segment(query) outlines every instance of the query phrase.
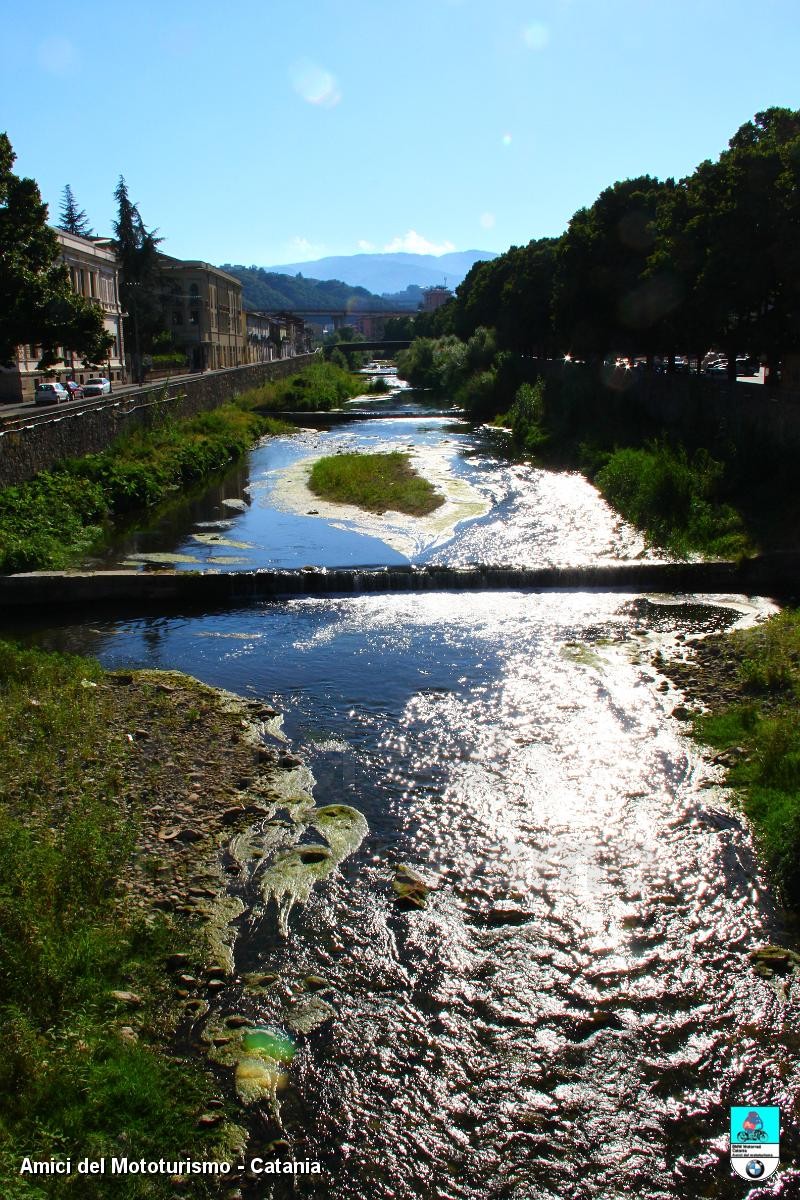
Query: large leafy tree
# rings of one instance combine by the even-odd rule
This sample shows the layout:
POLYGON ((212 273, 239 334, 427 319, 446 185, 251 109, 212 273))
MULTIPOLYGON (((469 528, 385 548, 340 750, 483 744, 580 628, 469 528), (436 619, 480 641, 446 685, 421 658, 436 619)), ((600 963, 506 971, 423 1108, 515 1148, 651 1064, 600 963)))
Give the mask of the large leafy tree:
POLYGON ((757 115, 738 130, 717 162, 706 161, 677 185, 669 204, 663 206, 658 217, 658 237, 652 262, 656 266, 667 264, 679 278, 684 298, 677 322, 689 349, 691 335, 704 350, 714 343, 726 351, 730 373, 733 378, 737 353, 763 354, 772 362, 787 350, 800 347, 800 112, 774 107, 757 115))
POLYGON ((656 240, 655 218, 659 199, 673 185, 645 176, 616 183, 603 191, 591 207, 579 210, 573 217, 558 247, 554 289, 554 323, 561 346, 583 357, 602 357, 611 352, 630 354, 652 351, 658 339, 658 327, 679 297, 669 286, 655 287, 645 279, 645 271, 656 240))
POLYGON ((66 184, 62 197, 62 204, 58 228, 66 232, 83 237, 90 237, 93 231, 89 223, 85 210, 79 209, 70 185, 66 184))
POLYGON ((125 180, 121 175, 114 194, 119 210, 114 225, 117 255, 121 276, 121 299, 126 312, 126 334, 133 349, 134 374, 138 383, 143 383, 143 354, 151 347, 153 339, 162 329, 160 297, 161 274, 159 266, 157 247, 163 239, 156 236, 156 232, 145 227, 137 206, 130 200, 125 180))
POLYGON ((497 259, 475 263, 457 290, 454 321, 456 332, 463 337, 469 337, 482 327, 496 327, 498 347, 526 354, 550 355, 552 348, 551 304, 557 240, 545 238, 531 241, 526 247, 512 247, 497 259))
POLYGON ((28 344, 41 347, 40 369, 48 369, 60 361, 62 349, 72 350, 89 362, 102 362, 112 341, 105 331, 101 313, 95 306, 72 291, 66 269, 61 261, 57 237, 47 224, 48 211, 34 180, 17 176, 12 169, 16 158, 7 134, 0 135, 0 363, 11 363, 18 345, 28 344))

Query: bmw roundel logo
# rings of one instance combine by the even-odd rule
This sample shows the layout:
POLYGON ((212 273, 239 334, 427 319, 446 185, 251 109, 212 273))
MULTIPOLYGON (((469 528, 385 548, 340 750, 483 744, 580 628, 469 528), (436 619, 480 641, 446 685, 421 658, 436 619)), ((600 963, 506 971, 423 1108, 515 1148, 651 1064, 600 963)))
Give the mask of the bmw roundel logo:
POLYGON ((758 1179, 763 1176, 765 1169, 763 1162, 761 1160, 753 1159, 748 1162, 745 1169, 748 1176, 753 1179, 758 1179))

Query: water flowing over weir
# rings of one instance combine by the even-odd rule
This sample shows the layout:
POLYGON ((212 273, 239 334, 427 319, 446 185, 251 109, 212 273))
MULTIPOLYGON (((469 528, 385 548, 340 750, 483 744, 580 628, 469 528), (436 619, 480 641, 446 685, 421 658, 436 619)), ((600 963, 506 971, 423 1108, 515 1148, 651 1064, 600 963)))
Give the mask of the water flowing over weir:
MULTIPOLYGON (((45 640, 60 648, 96 654, 109 667, 173 667, 249 697, 258 697, 283 713, 283 730, 304 762, 285 772, 285 793, 251 828, 231 839, 225 861, 238 864, 232 926, 235 973, 187 1035, 214 1049, 225 1084, 261 1115, 253 1122, 253 1153, 284 1139, 278 1154, 320 1160, 323 1175, 251 1181, 248 1197, 321 1196, 324 1200, 643 1200, 800 1196, 800 1170, 747 1191, 727 1165, 727 1105, 777 1102, 784 1112, 784 1160, 796 1152, 798 995, 781 983, 756 977, 747 950, 785 937, 743 822, 719 785, 720 774, 683 732, 673 714, 683 699, 660 673, 653 654, 684 655, 695 637, 753 619, 770 607, 739 595, 733 576, 721 578, 713 596, 527 590, 514 573, 490 591, 485 576, 454 574, 477 557, 518 563, 528 571, 586 564, 640 553, 635 536, 578 482, 491 461, 479 438, 404 422, 401 438, 450 443, 465 457, 452 468, 483 490, 492 503, 444 537, 436 530, 413 567, 393 559, 385 573, 367 571, 381 522, 347 531, 350 575, 382 581, 338 596, 320 586, 335 571, 294 573, 306 594, 268 599, 232 593, 224 610, 122 617, 96 613, 79 623, 67 615, 45 640), (404 867, 425 881, 423 908, 403 902, 393 884, 404 867), (441 591, 444 573, 475 583, 441 591), (250 1025, 225 1028, 226 1014, 243 1013, 250 1025)), ((252 497, 271 480, 251 467, 251 501, 223 531, 223 537, 257 544, 261 510, 252 497)), ((323 531, 314 549, 283 542, 270 569, 327 561, 323 531)), ((321 516, 291 524, 293 538, 328 528, 321 516)), ((186 532, 151 554, 180 554, 186 532)), ((218 507, 192 519, 228 522, 218 507)), ((362 436, 370 448, 380 434, 376 420, 362 436)))

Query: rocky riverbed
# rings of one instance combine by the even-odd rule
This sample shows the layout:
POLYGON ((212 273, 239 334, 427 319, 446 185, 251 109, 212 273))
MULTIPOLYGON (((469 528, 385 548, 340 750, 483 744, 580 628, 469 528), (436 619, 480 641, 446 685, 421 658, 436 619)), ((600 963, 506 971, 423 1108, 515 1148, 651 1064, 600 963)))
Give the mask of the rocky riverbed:
MULTIPOLYGON (((216 1067, 221 1097, 198 1117, 201 1127, 218 1127, 235 1104, 241 1119, 229 1125, 224 1142, 240 1155, 257 1126, 257 1152, 280 1157, 298 1153, 302 1142, 301 1120, 293 1111, 289 1066, 304 1037, 334 1016, 331 984, 319 976, 282 980, 264 961, 249 970, 237 969, 237 944, 256 928, 269 926, 277 940, 288 937, 292 906, 306 900, 314 884, 332 872, 363 838, 368 826, 359 812, 345 805, 313 806, 311 774, 296 755, 288 752, 277 711, 257 700, 247 701, 176 672, 110 672, 101 686, 110 690, 117 727, 123 729, 131 747, 122 804, 137 813, 138 836, 127 881, 127 900, 146 913, 167 912, 186 933, 186 952, 172 954, 166 964, 172 978, 172 1005, 161 1026, 166 1050, 204 1057, 216 1067)), ((116 995, 126 1022, 122 1036, 135 1041, 141 996, 121 991, 116 995)))

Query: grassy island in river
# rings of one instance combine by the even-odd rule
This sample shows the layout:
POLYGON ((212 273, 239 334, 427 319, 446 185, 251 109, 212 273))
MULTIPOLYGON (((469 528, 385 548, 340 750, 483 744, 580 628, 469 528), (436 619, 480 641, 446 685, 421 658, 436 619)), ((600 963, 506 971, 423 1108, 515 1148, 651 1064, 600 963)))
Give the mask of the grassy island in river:
POLYGON ((322 458, 314 464, 309 480, 309 489, 322 498, 334 502, 354 505, 371 512, 380 513, 391 510, 421 517, 432 512, 444 502, 444 498, 436 492, 432 484, 417 473, 411 464, 409 455, 399 452, 373 454, 339 454, 322 458))

